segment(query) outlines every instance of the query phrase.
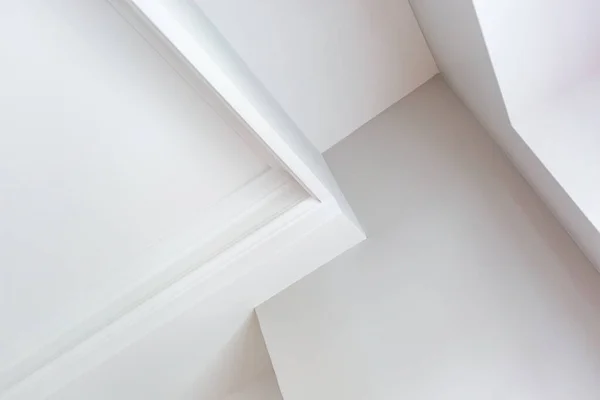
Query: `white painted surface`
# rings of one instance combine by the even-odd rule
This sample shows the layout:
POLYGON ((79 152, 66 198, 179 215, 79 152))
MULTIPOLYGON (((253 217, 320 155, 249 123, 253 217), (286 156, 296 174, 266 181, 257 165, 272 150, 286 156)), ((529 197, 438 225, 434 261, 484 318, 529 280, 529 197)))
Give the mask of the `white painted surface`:
POLYGON ((600 276, 479 124, 438 77, 407 97, 325 154, 331 168, 368 233, 370 238, 259 307, 257 313, 284 398, 288 400, 318 399, 379 399, 404 398, 413 400, 546 399, 556 400, 597 399, 600 385, 600 276))
POLYGON ((2 13, 0 48, 5 57, 0 76, 2 118, 0 122, 0 183, 2 190, 0 241, 1 314, 4 322, 0 334, 0 369, 4 369, 69 329, 158 272, 192 242, 209 234, 215 223, 209 220, 219 201, 268 169, 267 162, 256 157, 233 130, 104 2, 63 1, 55 4, 34 1, 8 5, 2 13))
MULTIPOLYGON (((600 174, 600 163, 598 159, 600 122, 597 111, 600 98, 600 56, 598 52, 600 45, 600 3, 586 0, 556 1, 527 0, 523 1, 501 1, 474 0, 474 5, 489 55, 513 125, 526 144, 568 195, 571 200, 594 228, 583 228, 570 229, 581 243, 600 269, 600 189, 598 185, 600 174), (584 235, 576 231, 594 231, 584 235)), ((578 227, 586 222, 578 222, 578 227)))
MULTIPOLYGON (((431 0, 411 0, 411 4, 437 63, 449 85, 488 131, 547 204, 596 266, 600 266, 600 233, 572 200, 570 195, 556 178, 540 160, 535 148, 529 146, 519 132, 512 127, 505 103, 488 51, 472 1, 468 0, 449 0, 442 2, 431 0)), ((506 24, 503 31, 510 37, 510 24, 506 24)), ((569 130, 565 135, 571 135, 573 131, 569 130)))
POLYGON ((225 400, 283 400, 281 393, 278 387, 274 371, 271 370, 259 377, 254 381, 242 389, 227 397, 225 400))
MULTIPOLYGON (((63 398, 93 398, 96 391, 106 394, 112 386, 117 388, 111 398, 117 400, 135 398, 147 394, 146 386, 157 387, 157 395, 171 392, 170 399, 221 396, 225 392, 243 387, 245 383, 259 379, 265 370, 251 364, 239 371, 230 369, 235 363, 228 362, 228 340, 250 315, 255 307, 362 240, 364 235, 343 214, 320 208, 293 223, 280 224, 277 232, 271 232, 262 235, 270 237, 267 243, 256 244, 236 262, 237 276, 220 279, 209 294, 200 287, 183 294, 183 299, 170 308, 158 307, 156 311, 161 324, 153 327, 156 315, 146 321, 134 321, 133 331, 125 331, 125 338, 136 337, 126 348, 116 348, 120 351, 115 353, 110 333, 102 338, 106 343, 75 350, 75 355, 62 358, 34 375, 27 381, 7 393, 3 400, 21 400, 44 399, 55 393, 53 400, 63 398), (140 331, 139 324, 145 336, 135 337, 140 331)), ((257 351, 255 345, 244 352, 257 351)))
POLYGON ((435 0, 411 0, 411 5, 423 32, 437 64, 449 85, 472 111, 478 120, 490 131, 504 131, 509 123, 504 103, 482 34, 480 26, 471 0, 449 0, 442 2, 435 0))
POLYGON ((512 122, 530 148, 534 149, 536 155, 569 194, 571 198, 595 227, 600 231, 600 85, 600 73, 598 76, 585 82, 567 93, 559 99, 534 112, 529 113, 520 119, 512 122))
POLYGON ((323 203, 331 203, 350 219, 355 219, 321 155, 259 81, 212 23, 194 3, 175 0, 111 0, 113 4, 170 63, 196 87, 205 92, 208 86, 213 89, 253 132, 255 136, 286 170, 296 178, 308 192, 323 203))
MULTIPOLYGON (((192 308, 207 321, 187 320, 179 326, 208 324, 226 337, 232 325, 211 317, 212 306, 224 312, 223 319, 232 314, 239 316, 365 238, 320 154, 312 147, 237 60, 209 24, 195 24, 192 34, 160 4, 141 1, 150 11, 158 11, 151 24, 170 28, 192 53, 174 54, 147 34, 137 17, 131 20, 152 45, 159 45, 153 50, 103 2, 90 4, 63 2, 50 7, 40 2, 13 6, 15 30, 23 29, 25 39, 48 30, 49 46, 37 50, 38 41, 31 38, 33 58, 37 51, 48 58, 46 76, 41 74, 40 82, 52 86, 52 73, 63 73, 62 66, 77 79, 69 89, 74 91, 76 123, 97 121, 95 108, 84 107, 98 100, 103 111, 119 112, 120 121, 105 113, 104 124, 120 123, 134 129, 137 119, 152 117, 143 127, 149 132, 181 145, 174 148, 184 153, 171 157, 158 145, 155 151, 171 169, 187 161, 197 168, 184 172, 184 177, 207 177, 220 184, 248 175, 216 198, 218 207, 204 207, 205 218, 187 236, 173 244, 167 236, 159 239, 168 244, 155 254, 145 247, 143 254, 152 263, 167 262, 169 273, 155 275, 144 261, 132 267, 146 266, 135 279, 145 281, 123 296, 103 297, 99 313, 78 301, 83 315, 61 327, 62 331, 78 325, 48 345, 35 343, 42 348, 0 375, 2 399, 32 399, 46 398, 88 371, 92 378, 74 391, 85 397, 94 391, 94 384, 130 374, 129 368, 145 356, 153 365, 177 365, 186 379, 166 380, 164 389, 183 396, 189 392, 189 379, 204 379, 195 373, 208 368, 201 359, 199 369, 186 370, 193 361, 183 359, 177 364, 175 355, 184 353, 183 347, 195 346, 196 354, 212 354, 211 341, 192 343, 187 339, 177 343, 177 332, 168 331, 171 321, 192 308), (202 135, 199 141, 207 155, 192 152, 186 141, 176 142, 177 135, 202 135), (168 352, 141 356, 133 349, 148 349, 153 347, 181 349, 173 355, 168 352), (218 245, 210 255, 204 250, 205 232, 212 239, 216 228, 218 245), (171 333, 146 348, 142 339, 166 330, 171 333), (105 377, 102 364, 117 366, 105 377), (299 185, 280 169, 281 165, 299 181, 299 185), (208 121, 222 130, 206 130, 208 121), (221 241, 222 229, 231 240, 221 241), (182 69, 182 56, 191 63, 182 69), (89 74, 102 76, 97 83, 89 74), (79 60, 81 51, 90 59, 79 60), (229 179, 218 179, 221 171, 229 179), (179 104, 178 92, 186 101, 179 104), (311 199, 300 185, 312 194, 311 199)), ((138 160, 139 131, 116 131, 109 134, 133 135, 137 140, 124 141, 133 160, 138 160)), ((185 213, 183 205, 167 203, 169 209, 156 208, 153 214, 139 217, 144 221, 166 216, 167 211, 185 213)), ((145 203, 172 194, 160 186, 157 193, 145 192, 138 195, 145 203)), ((116 382, 121 394, 146 390, 133 378, 130 387, 123 389, 123 381, 116 382)), ((196 188, 190 185, 189 192, 177 193, 185 204, 196 188)), ((123 13, 132 2, 114 1, 115 7, 123 13)), ((193 180, 198 189, 212 195, 213 188, 193 180)), ((98 136, 100 126, 81 126, 98 136)), ((43 331, 45 342, 54 339, 55 333, 43 331)), ((81 289, 67 277, 62 284, 81 289)), ((25 58, 11 43, 5 46, 25 58)), ((157 384, 164 371, 157 367, 157 384)), ((64 91, 60 86, 52 94, 58 96, 64 91)), ((179 181, 170 175, 165 184, 179 181)), ((58 75, 64 82, 73 77, 58 75)), ((94 228, 85 221, 83 228, 94 228)), ((122 262, 130 269, 129 259, 122 262)), ((99 161, 113 161, 99 156, 99 161)))
POLYGON ((272 368, 257 321, 251 310, 243 309, 230 310, 218 304, 213 304, 210 308, 203 306, 192 309, 178 317, 174 321, 135 344, 131 349, 89 373, 50 397, 51 400, 100 399, 192 399, 222 400, 240 388, 257 384, 258 379, 265 379, 265 390, 273 377, 272 368))
POLYGON ((207 16, 212 21, 270 93, 320 151, 324 151, 434 75, 437 70, 407 0, 304 1, 300 0, 277 1, 195 0, 207 16))
POLYGON ((600 2, 585 0, 557 1, 537 0, 474 0, 473 2, 498 80, 510 115, 516 117, 549 101, 560 98, 574 86, 579 85, 600 69, 600 57, 598 50, 600 43, 600 2))

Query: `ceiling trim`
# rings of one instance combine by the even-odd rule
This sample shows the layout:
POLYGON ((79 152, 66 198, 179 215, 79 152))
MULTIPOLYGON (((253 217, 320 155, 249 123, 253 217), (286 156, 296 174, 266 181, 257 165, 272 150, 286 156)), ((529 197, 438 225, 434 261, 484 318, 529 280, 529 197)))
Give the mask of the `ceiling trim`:
POLYGON ((219 262, 219 256, 245 238, 251 236, 261 228, 311 197, 285 172, 270 168, 221 200, 207 211, 208 217, 202 220, 202 224, 182 233, 175 241, 176 245, 167 246, 158 252, 150 252, 147 259, 139 260, 142 265, 155 264, 164 266, 159 273, 129 288, 126 293, 115 299, 106 299, 106 307, 85 319, 53 341, 41 346, 30 355, 0 374, 0 388, 5 390, 25 379, 39 369, 70 351, 79 344, 85 342, 93 335, 100 333, 116 321, 129 321, 133 324, 144 314, 142 305, 154 298, 161 298, 160 303, 167 304, 176 297, 172 289, 177 282, 192 282, 208 281, 212 275, 227 267, 229 262, 219 262))
POLYGON ((257 191, 254 203, 243 212, 230 217, 225 229, 213 238, 214 243, 198 254, 197 249, 172 263, 155 282, 119 300, 118 304, 93 317, 0 376, 0 398, 7 400, 45 398, 89 370, 110 358, 189 308, 235 288, 236 301, 255 307, 275 294, 365 238, 364 234, 322 157, 247 69, 212 25, 197 8, 190 10, 191 4, 177 1, 160 3, 153 0, 110 0, 111 4, 236 131, 256 152, 269 159, 270 169, 240 190, 249 192, 264 184, 268 187, 257 191))
POLYGON ((174 0, 108 0, 112 5, 164 58, 180 74, 211 104, 215 106, 218 112, 237 116, 238 123, 248 127, 245 131, 251 132, 252 139, 260 143, 260 147, 276 159, 277 163, 284 168, 314 197, 320 201, 333 201, 343 208, 348 216, 356 221, 321 155, 267 91, 210 21, 193 2, 174 0))

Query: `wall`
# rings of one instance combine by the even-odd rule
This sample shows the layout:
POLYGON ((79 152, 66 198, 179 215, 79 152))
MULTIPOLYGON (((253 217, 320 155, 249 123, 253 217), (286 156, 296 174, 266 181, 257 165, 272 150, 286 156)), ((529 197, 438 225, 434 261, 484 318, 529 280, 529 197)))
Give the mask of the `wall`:
POLYGON ((600 277, 556 220, 474 118, 438 77, 418 89, 326 153, 326 158, 370 238, 259 307, 257 314, 285 400, 315 399, 380 399, 405 398, 413 400, 526 399, 597 399, 600 386, 600 277))
POLYGON ((473 2, 490 55, 511 117, 516 117, 546 102, 558 99, 572 88, 584 81, 600 67, 600 59, 597 50, 600 45, 600 31, 598 24, 600 17, 600 4, 594 1, 584 0, 561 1, 533 0, 507 0, 503 1, 475 0, 473 2))
MULTIPOLYGON (((588 80, 564 96, 541 109, 531 113, 513 124, 530 147, 535 150, 536 155, 570 196, 597 231, 600 231, 600 166, 600 138, 598 134, 600 127, 600 115, 597 108, 600 103, 600 73, 595 78, 588 80)), ((596 243, 600 245, 600 234, 599 239, 596 243)))
POLYGON ((274 372, 272 369, 254 381, 240 390, 228 396, 225 400, 283 400, 277 384, 276 378, 274 372))
POLYGON ((332 0, 325 2, 314 0, 279 1, 275 0, 246 1, 234 0, 190 0, 198 4, 252 71, 304 133, 320 151, 324 151, 437 73, 437 69, 407 0, 332 0))
POLYGON ((476 11, 472 0, 448 0, 441 3, 434 0, 411 0, 411 5, 421 28, 442 74, 452 89, 505 152, 518 169, 539 194, 591 260, 598 266, 600 265, 600 233, 590 222, 571 198, 563 186, 541 161, 534 148, 513 127, 506 108, 505 99, 501 90, 476 11))
POLYGON ((259 392, 271 393, 277 389, 271 364, 257 320, 250 310, 235 306, 221 297, 208 304, 200 304, 185 312, 94 369, 85 372, 77 379, 50 396, 50 400, 105 399, 135 399, 222 400, 240 391, 250 393, 259 392))
POLYGON ((532 151, 585 217, 575 217, 579 222, 573 223, 561 217, 591 258, 600 267, 600 193, 596 188, 600 171, 600 163, 597 156, 599 145, 596 133, 600 127, 596 111, 599 97, 600 57, 597 50, 600 45, 600 3, 586 0, 562 1, 529 0, 503 1, 474 0, 473 4, 485 42, 512 125, 532 151))

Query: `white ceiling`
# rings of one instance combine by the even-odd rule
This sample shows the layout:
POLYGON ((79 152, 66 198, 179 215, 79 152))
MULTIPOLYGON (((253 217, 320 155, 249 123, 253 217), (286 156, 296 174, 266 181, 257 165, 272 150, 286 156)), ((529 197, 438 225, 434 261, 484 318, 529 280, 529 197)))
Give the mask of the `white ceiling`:
POLYGON ((20 3, 1 15, 0 33, 4 37, 19 36, 19 41, 0 40, 0 50, 6 59, 1 65, 0 178, 2 190, 0 213, 0 291, 4 300, 0 304, 3 326, 0 332, 0 371, 41 345, 48 342, 163 268, 165 263, 207 232, 192 231, 207 224, 207 211, 221 199, 268 168, 189 86, 184 83, 108 6, 77 6, 75 1, 61 1, 59 5, 20 3))
MULTIPOLYGON (((254 146, 195 91, 106 1, 61 0, 56 2, 34 1, 13 3, 0 13, 0 51, 5 56, 0 68, 0 261, 0 392, 135 305, 199 263, 197 251, 242 213, 257 199, 261 200, 292 178, 276 170, 272 161, 253 151, 254 146)), ((207 316, 204 322, 220 333, 205 331, 223 341, 249 317, 249 309, 229 322, 207 316)), ((207 349, 199 345, 200 356, 188 361, 208 369, 200 360, 207 349)), ((175 336, 192 328, 174 325, 169 332, 175 336)), ((148 350, 146 356, 163 364, 167 359, 148 350)), ((285 193, 287 201, 294 201, 295 194, 285 193)), ((216 352, 228 343, 213 344, 216 352)), ((196 322, 196 329, 207 327, 196 322)), ((204 371, 195 369, 196 376, 204 371)))
POLYGON ((191 309, 93 370, 51 396, 49 400, 78 400, 133 399, 156 400, 170 399, 185 400, 222 400, 227 396, 250 385, 257 376, 273 378, 273 370, 256 317, 249 309, 234 309, 215 302, 209 308, 205 303, 191 309))
MULTIPOLYGON (((91 315, 107 315, 104 324, 144 297, 130 296, 222 225, 217 211, 233 193, 274 169, 271 161, 262 157, 207 102, 104 0, 83 2, 76 0, 32 0, 4 6, 0 15, 0 48, 5 60, 0 66, 0 230, 0 314, 4 320, 0 334, 0 391, 32 372, 59 353, 52 353, 78 343, 78 326, 88 326, 81 332, 91 334, 98 326, 86 324, 91 315)), ((438 72, 406 1, 362 0, 350 2, 264 2, 244 3, 200 1, 202 8, 233 45, 248 65, 320 150, 325 150, 438 72)), ((53 399, 86 398, 164 398, 167 392, 177 398, 217 398, 231 392, 257 374, 270 374, 270 364, 250 309, 237 306, 232 314, 217 303, 184 313, 57 393, 53 399)))
POLYGON ((326 150, 382 111, 409 93, 437 73, 437 69, 407 0, 288 0, 284 1, 270 0, 252 1, 230 0, 194 0, 226 38, 250 68, 320 152, 326 150))

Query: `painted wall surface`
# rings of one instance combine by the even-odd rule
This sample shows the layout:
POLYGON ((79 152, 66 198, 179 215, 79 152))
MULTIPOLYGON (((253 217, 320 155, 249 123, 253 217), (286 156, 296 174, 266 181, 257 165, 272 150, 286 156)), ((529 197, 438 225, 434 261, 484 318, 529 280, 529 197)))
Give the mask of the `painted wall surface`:
MULTIPOLYGON (((512 126, 496 74, 473 2, 469 0, 449 0, 442 2, 434 0, 411 0, 412 7, 423 31, 436 62, 449 85, 467 106, 509 157, 532 186, 536 190, 596 266, 600 266, 600 233, 572 199, 570 195, 549 169, 549 165, 541 161, 536 149, 525 135, 512 126)), ((540 140, 546 140, 546 132, 541 133, 540 140)), ((563 139, 569 132, 560 135, 563 139)))
POLYGON ((337 0, 333 1, 303 0, 282 1, 194 0, 226 38, 257 77, 319 150, 324 151, 437 73, 437 69, 407 0, 337 0))
POLYGON ((193 308, 182 314, 98 367, 86 372, 80 377, 51 396, 50 400, 69 400, 140 399, 157 400, 166 399, 189 400, 223 400, 240 391, 250 393, 278 393, 277 386, 271 364, 257 320, 251 310, 234 307, 231 303, 215 301, 211 304, 203 304, 193 308))
POLYGON ((475 0, 474 5, 486 45, 512 124, 527 145, 568 195, 571 200, 594 228, 580 228, 586 222, 565 223, 573 234, 600 268, 600 191, 597 184, 600 174, 600 162, 597 155, 600 148, 597 133, 600 129, 600 121, 597 110, 600 98, 600 53, 600 2, 583 0, 565 1, 521 0, 499 1, 475 0), (577 231, 590 231, 586 235, 577 231), (596 238, 592 244, 590 238, 596 238))
POLYGON ((561 1, 553 0, 507 0, 503 1, 483 0, 473 1, 481 27, 509 112, 512 117, 517 117, 550 101, 561 98, 568 91, 586 80, 600 69, 600 56, 597 51, 600 44, 600 3, 596 1, 582 0, 561 1))
POLYGON ((278 387, 274 371, 271 370, 266 373, 242 389, 227 397, 225 400, 283 400, 281 393, 278 387))
POLYGON ((531 113, 513 124, 543 163, 563 187, 593 225, 600 231, 600 159, 600 112, 600 73, 594 79, 590 79, 560 98, 540 110, 531 113))
POLYGON ((485 131, 439 77, 434 79, 389 109, 325 154, 337 179, 370 238, 259 307, 258 316, 284 398, 288 400, 315 399, 379 399, 402 398, 417 400, 544 399, 557 400, 598 399, 600 384, 600 275, 485 131))

